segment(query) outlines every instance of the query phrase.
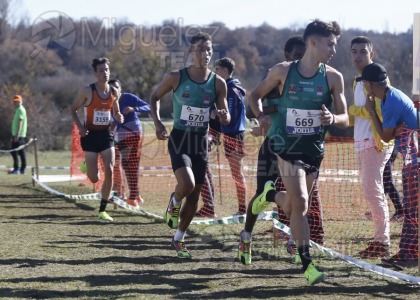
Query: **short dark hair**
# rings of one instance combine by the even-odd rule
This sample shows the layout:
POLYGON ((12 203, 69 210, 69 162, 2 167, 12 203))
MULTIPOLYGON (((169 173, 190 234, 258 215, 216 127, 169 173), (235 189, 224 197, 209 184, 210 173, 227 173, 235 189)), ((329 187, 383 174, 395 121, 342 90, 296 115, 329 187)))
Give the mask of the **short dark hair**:
POLYGON ((301 45, 305 47, 306 46, 304 41, 302 37, 300 36, 291 36, 286 42, 284 48, 284 52, 291 53, 296 46, 301 45))
POLYGON ((327 37, 331 35, 332 34, 338 37, 341 33, 341 29, 337 22, 334 21, 330 22, 324 22, 318 19, 315 19, 315 20, 308 24, 304 32, 303 37, 304 41, 306 42, 308 37, 314 35, 322 36, 323 37, 327 37))
POLYGON ((212 36, 210 34, 203 32, 199 32, 192 36, 192 37, 190 41, 190 44, 193 45, 201 41, 212 41, 212 36))
POLYGON ((117 79, 110 79, 108 82, 108 84, 113 84, 118 83, 121 87, 121 82, 117 79))
POLYGON ((102 64, 106 64, 105 63, 109 65, 110 63, 109 59, 104 57, 100 57, 102 58, 94 58, 92 61, 92 67, 96 73, 97 69, 97 66, 102 64))
POLYGON ((371 51, 373 50, 373 44, 370 39, 364 36, 357 36, 351 40, 351 46, 353 46, 355 44, 366 44, 371 51))
POLYGON ((227 69, 230 76, 232 74, 235 69, 235 63, 232 58, 227 57, 223 57, 215 61, 215 66, 219 66, 227 69))

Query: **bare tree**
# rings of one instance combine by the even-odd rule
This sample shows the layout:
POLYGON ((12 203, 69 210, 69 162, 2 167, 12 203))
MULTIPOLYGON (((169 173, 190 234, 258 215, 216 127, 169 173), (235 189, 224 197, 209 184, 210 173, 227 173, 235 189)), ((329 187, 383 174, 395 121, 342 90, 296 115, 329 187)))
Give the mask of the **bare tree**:
POLYGON ((9 24, 8 20, 9 14, 10 1, 8 0, 0 0, 0 44, 2 44, 7 38, 9 34, 9 24))

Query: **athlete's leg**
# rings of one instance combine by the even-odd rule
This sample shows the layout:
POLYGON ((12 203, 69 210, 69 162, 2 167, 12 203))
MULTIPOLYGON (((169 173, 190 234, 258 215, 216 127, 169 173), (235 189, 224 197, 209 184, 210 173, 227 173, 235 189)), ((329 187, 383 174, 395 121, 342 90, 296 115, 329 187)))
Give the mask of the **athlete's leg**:
POLYGON ((315 179, 312 191, 310 195, 310 200, 308 212, 308 221, 310 229, 310 239, 315 242, 321 245, 324 243, 323 217, 322 210, 322 206, 321 199, 319 195, 318 183, 315 179))
POLYGON ((202 184, 196 184, 192 192, 187 196, 186 197, 186 201, 182 208, 180 212, 180 222, 178 228, 180 230, 184 232, 187 230, 197 210, 200 192, 201 190, 202 184))
POLYGON ((201 216, 209 216, 214 215, 215 211, 214 204, 214 196, 215 198, 214 191, 214 185, 213 178, 210 165, 208 164, 206 168, 206 173, 200 194, 201 194, 203 201, 203 206, 197 213, 201 216))
MULTIPOLYGON (((113 171, 115 160, 115 151, 114 147, 110 147, 100 153, 103 162, 104 168, 104 181, 101 189, 102 197, 103 199, 108 200, 110 197, 113 184, 113 171)), ((89 165, 88 167, 88 172, 89 170, 89 165)))
POLYGON ((87 175, 89 179, 92 183, 94 183, 98 182, 99 178, 98 169, 98 153, 95 152, 85 151, 85 158, 87 170, 87 175))
POLYGON ((256 173, 257 181, 257 186, 255 194, 248 204, 247 213, 245 224, 244 231, 250 233, 252 232, 256 222, 258 215, 254 215, 252 212, 252 207, 254 200, 257 196, 263 192, 265 183, 268 181, 275 181, 279 175, 275 156, 272 153, 270 149, 270 139, 266 138, 261 146, 258 154, 257 169, 257 175, 256 173))
POLYGON ((175 175, 177 182, 175 189, 175 200, 178 202, 185 198, 187 196, 194 190, 195 186, 195 181, 193 172, 191 168, 189 167, 183 167, 179 168, 175 171, 175 175))
POLYGON ((278 157, 279 169, 287 192, 279 192, 279 198, 276 194, 276 200, 279 199, 280 204, 285 205, 284 209, 287 215, 289 211, 288 205, 291 205, 290 221, 292 233, 298 246, 309 245, 309 227, 307 219, 308 201, 308 193, 309 195, 308 187, 309 185, 309 191, 312 187, 313 181, 313 175, 306 176, 305 171, 302 166, 293 164, 278 157))

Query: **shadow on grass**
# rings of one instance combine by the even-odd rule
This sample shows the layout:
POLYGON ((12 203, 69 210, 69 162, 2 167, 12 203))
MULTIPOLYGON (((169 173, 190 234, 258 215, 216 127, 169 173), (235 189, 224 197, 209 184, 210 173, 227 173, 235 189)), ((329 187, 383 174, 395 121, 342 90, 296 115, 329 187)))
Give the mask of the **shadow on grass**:
POLYGON ((9 250, 20 253, 10 258, 0 258, 0 297, 10 299, 47 299, 56 298, 113 299, 162 298, 190 299, 203 298, 207 299, 246 298, 264 299, 269 298, 298 298, 345 299, 355 298, 372 299, 417 299, 420 289, 403 282, 399 282, 347 265, 341 265, 335 261, 322 267, 329 275, 324 283, 311 287, 306 285, 300 266, 291 263, 291 256, 272 255, 256 250, 252 266, 244 266, 236 260, 237 234, 236 229, 217 228, 222 231, 210 235, 205 227, 193 227, 188 233, 187 243, 193 255, 191 261, 175 258, 175 251, 171 248, 172 230, 158 220, 121 211, 114 212, 116 222, 109 224, 98 223, 89 213, 77 212, 78 207, 88 211, 97 210, 98 202, 94 207, 68 199, 67 213, 62 214, 62 204, 57 201, 57 197, 36 192, 32 196, 20 195, 11 197, 16 201, 6 199, 3 206, 11 209, 12 213, 3 223, 13 229, 18 227, 33 233, 32 240, 23 240, 8 244, 17 248, 9 250), (22 213, 19 205, 13 205, 22 198, 29 215, 22 213), (29 251, 18 252, 24 247, 31 247, 29 251), (51 213, 51 209, 57 209, 57 214, 51 213), (44 224, 53 226, 35 226, 44 224))
MULTIPOLYGON (((256 269, 252 270, 228 268, 224 269, 206 268, 187 268, 195 263, 191 261, 186 263, 176 260, 184 267, 177 270, 157 270, 152 268, 136 271, 122 271, 118 274, 102 275, 75 276, 71 277, 61 276, 56 277, 36 276, 29 278, 14 278, 1 281, 7 284, 22 284, 29 287, 35 283, 41 282, 52 286, 66 282, 84 282, 78 290, 68 290, 64 292, 57 289, 48 289, 41 291, 29 288, 16 289, 0 288, 0 296, 9 296, 35 299, 61 297, 67 298, 78 297, 109 299, 120 299, 124 297, 133 297, 146 295, 153 297, 166 298, 170 295, 174 298, 193 299, 198 298, 211 299, 244 298, 264 299, 270 297, 282 298, 311 297, 321 297, 321 299, 339 299, 353 295, 368 294, 370 299, 406 299, 410 294, 415 296, 416 288, 411 288, 404 284, 390 282, 386 285, 380 284, 367 286, 346 286, 335 283, 330 283, 327 279, 323 284, 316 286, 306 286, 303 281, 301 285, 288 286, 287 282, 301 276, 301 272, 296 269, 278 270, 274 268, 256 269), (278 286, 266 286, 262 283, 269 278, 278 279, 278 286), (211 287, 217 282, 223 287, 223 281, 226 281, 227 288, 212 291, 211 287), (235 278, 240 281, 249 281, 248 285, 234 286, 235 278), (86 286, 88 290, 83 290, 82 286, 86 286), (225 275, 231 276, 227 281, 225 275), (261 282, 261 285, 256 285, 255 282, 261 282), (139 285, 146 287, 141 289, 139 285)), ((147 266, 164 263, 175 263, 174 259, 159 257, 153 259, 149 258, 136 259, 135 263, 147 266)), ((41 260, 28 265, 32 267, 50 263, 51 262, 41 260)), ((126 263, 126 258, 115 258, 109 258, 116 262, 126 263)), ((91 263, 98 264, 104 262, 98 259, 83 263, 91 263)))

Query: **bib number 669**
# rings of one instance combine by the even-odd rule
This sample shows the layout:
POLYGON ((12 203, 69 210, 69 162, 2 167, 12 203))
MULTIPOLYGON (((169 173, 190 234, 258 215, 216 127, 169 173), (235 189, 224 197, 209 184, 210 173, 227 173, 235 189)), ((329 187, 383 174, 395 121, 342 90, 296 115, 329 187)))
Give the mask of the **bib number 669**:
POLYGON ((296 118, 295 123, 296 126, 301 127, 301 126, 303 127, 312 126, 313 124, 313 119, 309 118, 310 119, 302 118, 296 118))

